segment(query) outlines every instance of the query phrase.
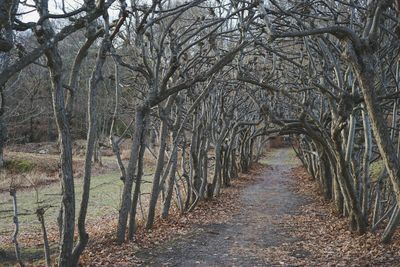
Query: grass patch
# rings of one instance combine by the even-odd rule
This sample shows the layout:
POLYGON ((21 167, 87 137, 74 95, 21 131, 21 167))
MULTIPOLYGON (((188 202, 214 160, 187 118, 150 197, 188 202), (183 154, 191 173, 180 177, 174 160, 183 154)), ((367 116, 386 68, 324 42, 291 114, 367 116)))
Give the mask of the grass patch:
POLYGON ((259 163, 265 165, 271 165, 272 161, 271 160, 274 156, 275 155, 277 154, 278 150, 276 149, 271 149, 264 153, 263 156, 260 158, 259 163))
MULTIPOLYGON (((21 251, 21 258, 24 262, 27 258, 28 259, 34 260, 36 265, 34 266, 45 266, 44 257, 44 251, 43 246, 36 246, 34 247, 24 247, 21 251)), ((12 245, 5 245, 0 248, 0 266, 15 266, 16 262, 15 252, 14 251, 15 247, 12 245)), ((57 251, 57 245, 53 244, 50 248, 51 253, 56 253, 57 251)))
MULTIPOLYGON (((20 231, 28 233, 34 229, 40 230, 40 226, 34 213, 38 206, 44 206, 49 207, 45 214, 45 220, 49 223, 55 223, 57 217, 61 199, 60 190, 60 185, 56 183, 38 188, 37 191, 30 189, 17 192, 18 205, 20 216, 20 231)), ((113 173, 92 177, 88 213, 88 220, 105 215, 118 214, 120 202, 120 197, 123 187, 123 182, 119 179, 120 175, 117 171, 113 173)), ((0 218, 0 234, 7 232, 11 233, 13 225, 12 216, 12 200, 8 193, 4 193, 0 195, 1 210, 5 211, 0 218)), ((80 179, 75 179, 76 210, 76 215, 78 215, 78 211, 81 198, 83 181, 80 179)), ((151 183, 143 183, 142 187, 142 192, 147 193, 151 191, 151 183)), ((150 175, 145 175, 145 180, 149 181, 153 177, 150 175)))
POLYGON ((5 162, 5 168, 10 171, 17 173, 24 173, 32 171, 34 169, 35 165, 32 161, 25 159, 12 159, 14 160, 9 160, 5 162))
POLYGON ((298 164, 296 155, 293 149, 289 147, 285 148, 274 148, 270 150, 268 150, 265 154, 259 161, 259 163, 266 165, 276 165, 287 164, 292 165, 292 164, 296 165, 298 164), (286 156, 283 160, 282 158, 276 157, 277 153, 282 153, 282 151, 286 151, 286 156))
POLYGON ((375 182, 378 178, 380 174, 381 174, 385 167, 383 161, 384 160, 377 160, 370 164, 370 173, 371 181, 375 182))
MULTIPOLYGON (((60 186, 57 182, 49 185, 39 187, 36 191, 31 188, 17 191, 17 197, 19 213, 20 231, 20 237, 35 235, 40 236, 41 231, 39 223, 35 213, 38 206, 44 206, 48 208, 45 214, 45 221, 48 228, 54 231, 61 201, 60 186)), ((117 171, 108 174, 92 177, 91 182, 91 188, 87 219, 88 223, 104 216, 118 216, 118 212, 120 204, 120 198, 123 187, 123 182, 119 179, 120 175, 117 171)), ((11 236, 14 228, 12 213, 12 200, 8 192, 0 193, 0 250, 11 244, 11 236)), ((76 217, 78 215, 81 198, 83 181, 82 179, 75 179, 76 213, 76 217)), ((148 174, 144 176, 145 183, 143 183, 141 188, 143 193, 149 193, 151 190, 151 183, 152 175, 148 174)), ((21 251, 28 249, 22 245, 21 251)), ((38 245, 43 241, 37 240, 38 245)), ((41 250, 40 246, 36 249, 41 250)))

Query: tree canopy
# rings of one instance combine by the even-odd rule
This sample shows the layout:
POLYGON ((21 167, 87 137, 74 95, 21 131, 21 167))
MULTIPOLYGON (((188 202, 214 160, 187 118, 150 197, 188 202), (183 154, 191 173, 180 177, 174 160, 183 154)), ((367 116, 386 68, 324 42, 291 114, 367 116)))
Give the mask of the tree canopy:
POLYGON ((93 162, 101 146, 110 147, 118 164, 122 186, 121 199, 115 238, 119 244, 135 238, 146 151, 151 151, 156 159, 146 216, 146 228, 152 229, 160 200, 160 217, 166 218, 175 199, 181 213, 192 211, 203 199, 216 197, 239 173, 248 171, 251 164, 258 160, 267 141, 278 136, 287 136, 300 159, 314 179, 318 180, 325 199, 333 202, 338 212, 348 217, 351 230, 360 234, 383 227, 382 242, 389 242, 400 220, 400 143, 398 107, 400 77, 399 58, 400 46, 399 1, 387 0, 251 0, 203 0, 183 1, 163 0, 143 1, 87 0, 80 2, 37 0, 27 1, 5 0, 0 3, 0 165, 4 164, 3 150, 7 142, 32 142, 58 139, 60 161, 59 166, 62 194, 58 221, 60 236, 58 264, 62 266, 76 266, 89 240, 86 226, 93 162), (86 138, 82 196, 77 203, 74 180, 72 144, 78 138, 86 138), (120 148, 125 139, 132 139, 128 160, 123 159, 120 148), (371 168, 377 164, 381 167, 376 175, 371 168), (73 240, 77 231, 78 241, 73 240))

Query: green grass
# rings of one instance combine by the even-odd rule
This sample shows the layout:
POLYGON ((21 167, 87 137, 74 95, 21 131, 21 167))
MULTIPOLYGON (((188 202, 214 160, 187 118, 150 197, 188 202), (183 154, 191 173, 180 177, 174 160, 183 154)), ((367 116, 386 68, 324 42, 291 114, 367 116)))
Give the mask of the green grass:
MULTIPOLYGON (((24 262, 24 264, 27 259, 31 259, 35 260, 35 266, 43 266, 45 265, 43 248, 41 247, 23 247, 20 252, 21 254, 21 258, 24 262)), ((0 250, 0 261, 0 266, 16 266, 16 260, 14 254, 14 246, 11 244, 7 244, 3 246, 2 246, 0 250), (4 249, 4 251, 1 250, 2 249, 4 249)), ((56 253, 57 249, 57 245, 56 244, 52 244, 50 248, 51 253, 56 253)))
POLYGON ((260 158, 259 162, 260 164, 271 165, 271 159, 275 158, 274 157, 274 155, 276 155, 278 151, 277 149, 270 149, 260 158))
MULTIPOLYGON (((34 233, 41 233, 40 225, 36 216, 35 212, 38 206, 37 199, 40 206, 52 206, 45 212, 45 221, 48 228, 54 228, 56 224, 60 203, 60 186, 57 182, 46 186, 39 187, 37 192, 33 189, 26 189, 17 191, 17 199, 19 212, 20 232, 20 236, 28 235, 34 233)), ((117 217, 120 203, 120 198, 123 187, 123 182, 119 179, 120 175, 117 171, 108 174, 92 177, 91 182, 91 188, 87 220, 88 222, 97 220, 103 216, 110 215, 117 217)), ((0 220, 0 250, 6 251, 7 257, 3 257, 0 253, 0 267, 3 264, 9 264, 13 262, 9 255, 13 256, 13 247, 11 243, 6 243, 4 237, 11 236, 13 232, 14 227, 12 215, 12 200, 9 193, 0 193, 0 220)), ((29 247, 21 246, 22 258, 25 260, 35 260, 43 258, 42 246, 29 247)), ((76 209, 76 215, 78 215, 82 191, 82 179, 75 179, 76 209)), ((143 193, 148 193, 151 189, 151 183, 143 183, 141 187, 143 193)), ((144 176, 144 181, 151 181, 153 175, 149 174, 144 176)), ((145 173, 152 173, 151 169, 147 168, 145 173)), ((37 243, 42 243, 39 239, 37 243)))
POLYGON ((286 149, 288 149, 288 154, 287 163, 290 164, 296 164, 297 166, 299 159, 297 157, 297 156, 294 150, 292 150, 294 149, 290 147, 286 149))
MULTIPOLYGON (((37 192, 32 189, 26 189, 17 192, 18 209, 21 214, 19 217, 21 233, 25 232, 29 233, 33 229, 39 229, 40 226, 34 213, 38 205, 43 206, 52 206, 45 212, 45 221, 49 223, 55 222, 57 217, 60 203, 60 186, 57 182, 47 186, 39 187, 37 192)), ((118 172, 114 172, 108 174, 92 177, 91 182, 91 188, 88 212, 88 220, 111 214, 118 214, 120 202, 120 196, 122 191, 123 185, 118 172)), ((0 196, 1 210, 6 210, 9 212, 2 212, 0 219, 0 233, 10 232, 11 234, 13 225, 12 218, 12 200, 8 193, 2 193, 0 196)), ((75 179, 76 209, 77 215, 82 192, 82 179, 75 179)), ((142 192, 150 192, 151 183, 142 183, 142 192)), ((151 180, 151 176, 148 175, 143 178, 147 181, 151 180)))
POLYGON ((273 148, 268 151, 265 156, 260 159, 259 163, 267 165, 279 165, 283 164, 294 165, 298 165, 298 160, 295 153, 293 149, 289 147, 285 147, 283 148, 273 148), (278 153, 285 153, 285 158, 276 157, 278 153))
POLYGON ((32 162, 26 159, 14 159, 5 162, 5 168, 9 170, 17 173, 21 173, 30 172, 35 166, 36 165, 32 162))
MULTIPOLYGON (((45 221, 50 223, 55 222, 57 217, 59 204, 61 199, 60 194, 60 185, 57 183, 46 186, 39 187, 36 192, 32 189, 17 191, 18 208, 21 214, 19 217, 21 229, 21 233, 34 229, 39 229, 40 226, 34 213, 38 205, 43 206, 52 206, 45 212, 45 221)), ((118 204, 119 192, 122 184, 117 173, 103 175, 92 178, 91 191, 88 214, 89 218, 104 214, 104 211, 113 212, 118 208, 118 204)), ((0 232, 12 228, 12 223, 11 212, 5 214, 0 220, 0 232)), ((3 210, 12 210, 12 201, 8 194, 1 194, 0 199, 3 210)), ((80 203, 82 188, 82 180, 76 178, 75 183, 76 203, 80 203)))
POLYGON ((376 181, 381 173, 384 169, 385 167, 383 161, 384 160, 376 160, 378 161, 374 161, 370 166, 370 176, 372 181, 376 181))

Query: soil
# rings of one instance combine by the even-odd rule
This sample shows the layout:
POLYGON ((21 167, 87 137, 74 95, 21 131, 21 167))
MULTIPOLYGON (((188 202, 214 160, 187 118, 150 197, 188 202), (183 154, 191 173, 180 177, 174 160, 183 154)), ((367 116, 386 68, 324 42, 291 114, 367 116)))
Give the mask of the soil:
MULTIPOLYGON (((138 230, 135 241, 119 246, 113 241, 116 217, 104 218, 87 225, 91 239, 87 250, 81 258, 82 266, 301 266, 399 266, 400 258, 400 230, 396 233, 392 243, 384 245, 380 241, 382 227, 375 233, 368 232, 361 236, 350 232, 348 218, 335 214, 331 204, 320 196, 318 183, 314 181, 289 149, 272 150, 263 162, 254 167, 248 174, 241 174, 240 179, 233 180, 231 186, 224 189, 219 197, 202 203, 192 212, 181 216, 175 210, 167 220, 158 220, 151 231, 138 230)), ((0 248, 0 263, 2 255, 0 248)))
MULTIPOLYGON (((227 222, 220 224, 203 225, 199 224, 194 231, 187 235, 154 248, 141 251, 135 255, 143 260, 143 265, 160 266, 249 266, 282 265, 268 258, 267 248, 298 241, 289 234, 294 229, 287 229, 283 224, 279 223, 279 218, 283 219, 285 214, 295 215, 300 212, 300 207, 309 202, 305 196, 297 193, 293 189, 294 184, 289 171, 293 166, 287 163, 291 158, 287 149, 282 149, 277 152, 266 170, 257 182, 244 189, 241 195, 240 211, 227 222)), ((309 252, 301 249, 293 252, 295 257, 306 258, 309 252)))

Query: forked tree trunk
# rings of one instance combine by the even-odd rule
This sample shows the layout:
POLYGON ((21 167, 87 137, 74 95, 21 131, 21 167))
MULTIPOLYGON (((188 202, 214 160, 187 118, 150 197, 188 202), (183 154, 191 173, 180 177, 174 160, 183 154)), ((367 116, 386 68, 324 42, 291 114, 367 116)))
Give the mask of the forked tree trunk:
POLYGON ((131 198, 133 182, 135 178, 137 163, 139 156, 139 150, 142 144, 142 136, 145 126, 145 121, 146 115, 145 108, 140 107, 136 110, 135 121, 135 131, 132 144, 130 158, 127 170, 126 177, 124 184, 118 221, 117 230, 117 243, 121 244, 125 241, 125 237, 128 219, 129 212, 131 208, 132 199, 131 198))
POLYGON ((173 191, 173 187, 175 182, 175 178, 177 167, 178 160, 177 157, 178 153, 177 150, 173 150, 173 155, 171 155, 172 164, 169 175, 169 178, 166 189, 166 194, 165 199, 163 204, 161 218, 165 219, 168 217, 172 199, 173 191))
MULTIPOLYGON (((168 173, 164 174, 169 174, 169 178, 167 182, 165 198, 163 203, 161 217, 164 219, 168 217, 172 199, 173 195, 173 188, 176 183, 177 185, 176 178, 176 174, 178 166, 178 151, 177 146, 180 133, 178 127, 180 126, 182 119, 182 111, 181 107, 177 107, 177 111, 176 118, 174 122, 172 134, 172 140, 177 141, 175 142, 171 157, 171 167, 168 173)), ((186 157, 183 153, 181 157, 186 157)), ((182 213, 186 207, 182 208, 182 213)))
POLYGON ((144 119, 144 126, 141 133, 141 138, 139 151, 137 163, 137 171, 135 179, 135 187, 132 199, 132 203, 131 205, 129 221, 128 238, 129 240, 133 240, 136 229, 136 225, 137 207, 140 200, 141 188, 143 173, 144 155, 146 148, 145 142, 146 142, 147 125, 148 121, 147 115, 144 119))
POLYGON ((97 118, 97 99, 98 85, 102 77, 102 69, 106 59, 106 54, 109 50, 110 46, 110 41, 108 36, 105 36, 99 49, 95 66, 92 73, 89 84, 88 97, 88 130, 86 144, 84 174, 82 196, 78 219, 78 229, 79 239, 77 244, 74 248, 71 259, 74 266, 78 266, 79 259, 87 244, 89 239, 89 236, 85 229, 86 218, 89 201, 91 176, 92 164, 92 160, 96 144, 97 118))
POLYGON ((361 211, 361 207, 356 195, 352 182, 350 173, 344 157, 342 154, 341 145, 338 132, 333 135, 333 140, 335 144, 335 155, 337 167, 338 183, 342 192, 345 204, 348 210, 351 222, 351 229, 362 235, 366 230, 366 225, 367 223, 364 218, 361 211))
POLYGON ((155 211, 160 190, 160 180, 164 164, 166 145, 168 134, 168 128, 166 119, 163 119, 161 123, 159 150, 156 168, 155 173, 153 177, 152 188, 149 205, 148 214, 146 225, 146 229, 149 229, 153 227, 154 220, 155 216, 155 211))
POLYGON ((65 266, 73 266, 72 261, 72 255, 75 219, 75 192, 73 176, 72 161, 72 141, 70 131, 69 122, 66 114, 65 105, 65 96, 62 81, 62 61, 56 46, 54 48, 47 50, 45 54, 47 59, 47 63, 49 68, 52 85, 52 93, 54 113, 59 136, 61 176, 62 186, 62 207, 61 230, 60 248, 58 264, 60 267, 65 266))
POLYGON ((168 120, 171 107, 174 98, 170 97, 167 102, 166 107, 160 111, 161 119, 160 134, 159 147, 159 151, 157 161, 156 169, 153 177, 152 188, 149 205, 146 225, 146 229, 149 229, 153 227, 157 202, 160 190, 160 180, 164 166, 165 152, 167 144, 168 132, 168 120))

